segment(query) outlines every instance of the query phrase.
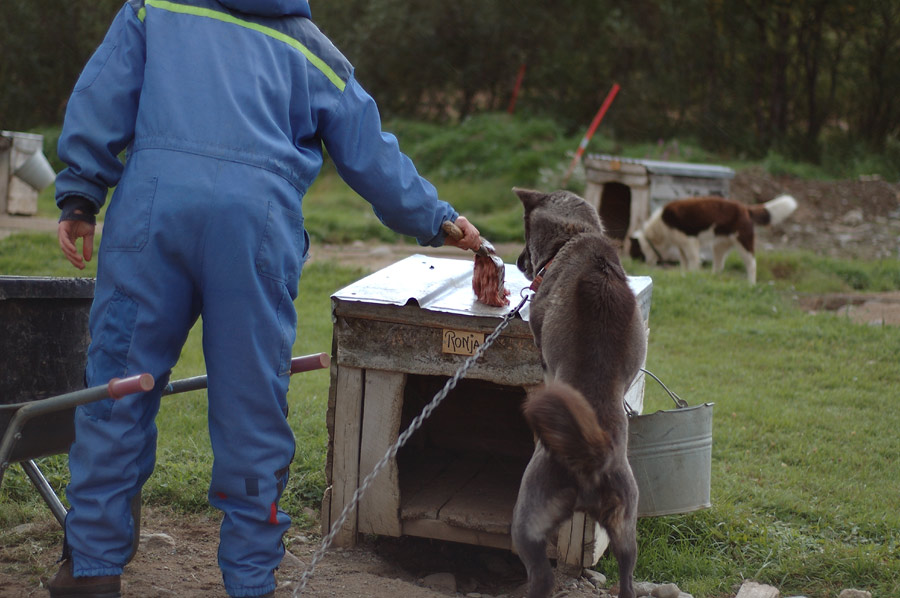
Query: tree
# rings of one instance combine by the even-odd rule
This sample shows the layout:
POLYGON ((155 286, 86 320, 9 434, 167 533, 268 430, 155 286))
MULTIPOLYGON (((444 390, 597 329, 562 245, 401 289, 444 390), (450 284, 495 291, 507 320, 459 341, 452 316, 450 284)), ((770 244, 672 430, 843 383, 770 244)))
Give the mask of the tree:
POLYGON ((110 22, 123 3, 119 0, 95 0, 91 2, 59 2, 55 0, 3 0, 0 4, 0 128, 26 130, 40 126, 61 122, 67 99, 82 68, 90 55, 100 42, 110 22))

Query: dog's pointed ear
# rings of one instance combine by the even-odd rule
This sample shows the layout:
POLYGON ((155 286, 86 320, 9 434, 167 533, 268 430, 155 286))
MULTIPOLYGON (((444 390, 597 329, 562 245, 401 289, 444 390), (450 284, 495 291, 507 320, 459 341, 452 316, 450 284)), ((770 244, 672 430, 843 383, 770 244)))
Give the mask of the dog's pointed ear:
POLYGON ((534 207, 545 197, 544 193, 538 191, 525 189, 514 187, 513 191, 520 199, 526 209, 530 209, 534 207))

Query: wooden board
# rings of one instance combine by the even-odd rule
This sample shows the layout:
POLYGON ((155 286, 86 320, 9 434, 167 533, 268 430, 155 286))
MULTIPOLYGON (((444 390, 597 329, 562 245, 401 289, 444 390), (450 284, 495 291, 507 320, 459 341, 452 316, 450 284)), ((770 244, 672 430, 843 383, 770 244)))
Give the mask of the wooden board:
MULTIPOLYGON (((359 468, 361 418, 363 387, 363 371, 357 368, 343 367, 337 371, 335 395, 340 398, 340 406, 334 410, 334 430, 332 476, 332 489, 328 515, 329 527, 338 519, 345 505, 350 502, 357 487, 359 468)), ((355 509, 334 539, 334 543, 338 546, 347 547, 355 545, 357 532, 357 520, 355 509)))
MULTIPOLYGON (((370 474, 399 436, 402 404, 406 374, 368 369, 365 375, 359 467, 359 486, 363 485, 364 478, 370 474)), ((359 504, 359 532, 398 536, 401 532, 399 517, 400 499, 399 474, 395 457, 375 476, 359 504)))
POLYGON ((401 517, 404 521, 422 519, 438 519, 442 508, 448 503, 457 492, 480 472, 479 464, 475 461, 435 456, 434 458, 403 462, 402 480, 401 517))
POLYGON ((524 465, 514 466, 511 461, 491 461, 484 465, 475 477, 457 491, 440 511, 440 519, 449 525, 492 534, 510 534, 511 521, 524 465))
MULTIPOLYGON (((466 360, 466 356, 442 353, 444 328, 357 318, 339 317, 333 330, 337 338, 336 360, 340 365, 403 372, 412 374, 452 376, 466 360)), ((501 335, 494 344, 468 372, 467 377, 516 386, 540 382, 543 376, 538 352, 529 331, 529 337, 501 335)), ((463 316, 457 316, 455 320, 448 317, 447 327, 463 330, 482 331, 471 326, 463 316)))
POLYGON ((471 530, 452 526, 442 521, 430 519, 423 519, 419 520, 404 520, 402 524, 402 534, 411 536, 434 539, 507 550, 512 550, 511 537, 505 534, 501 535, 475 530, 471 530))
POLYGON ((417 460, 406 460, 401 463, 402 491, 401 514, 404 524, 416 520, 435 520, 456 528, 496 535, 508 535, 519 484, 526 462, 520 459, 494 459, 487 457, 458 456, 454 458, 436 455, 430 458, 417 460))

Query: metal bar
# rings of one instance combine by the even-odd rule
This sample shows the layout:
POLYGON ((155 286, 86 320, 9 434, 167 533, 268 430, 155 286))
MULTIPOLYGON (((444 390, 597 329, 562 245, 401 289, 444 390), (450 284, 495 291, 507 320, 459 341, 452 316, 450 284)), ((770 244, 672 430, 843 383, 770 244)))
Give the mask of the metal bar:
POLYGON ((203 389, 207 388, 207 375, 203 375, 170 382, 165 388, 162 393, 164 396, 172 394, 177 394, 190 391, 203 389))
POLYGON ((27 403, 20 407, 10 421, 0 443, 0 485, 2 485, 3 475, 10 465, 10 459, 14 446, 21 437, 21 432, 26 423, 32 418, 49 413, 69 408, 110 397, 117 399, 131 393, 150 390, 154 384, 153 376, 146 374, 141 374, 123 379, 113 379, 107 385, 93 387, 27 403))
MULTIPOLYGON (((326 368, 330 366, 331 359, 329 354, 325 353, 316 353, 292 358, 290 369, 291 374, 326 368)), ((208 383, 208 379, 206 375, 202 375, 171 382, 165 387, 162 394, 165 395, 177 394, 190 391, 199 390, 207 388, 208 383)))
MULTIPOLYGON (((14 448, 26 423, 34 417, 111 397, 117 399, 132 393, 150 391, 155 383, 154 378, 146 373, 122 379, 115 378, 106 385, 84 389, 40 400, 3 406, 16 409, 0 441, 0 487, 5 473, 10 466, 10 459, 14 448)), ((290 370, 291 374, 330 367, 330 355, 325 352, 292 358, 290 370)), ((207 375, 171 382, 163 391, 163 395, 173 394, 207 388, 207 375)), ((32 462, 39 476, 39 480, 32 479, 41 495, 50 503, 41 486, 40 480, 46 481, 32 462)), ((49 488, 49 491, 58 502, 56 495, 49 488)), ((27 474, 29 469, 23 464, 27 474)), ((60 514, 54 511, 59 520, 60 514)))
POLYGON ((64 528, 67 511, 51 486, 37 465, 32 459, 19 463, 33 484, 60 524, 64 528))

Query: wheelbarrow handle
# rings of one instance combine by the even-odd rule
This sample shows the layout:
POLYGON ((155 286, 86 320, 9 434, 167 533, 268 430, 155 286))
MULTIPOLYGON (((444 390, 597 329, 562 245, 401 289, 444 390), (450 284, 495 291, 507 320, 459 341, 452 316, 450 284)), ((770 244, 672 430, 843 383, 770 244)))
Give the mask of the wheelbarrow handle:
POLYGON ((106 385, 100 385, 30 402, 3 406, 7 407, 15 407, 15 412, 0 439, 0 483, 2 483, 3 475, 9 467, 12 453, 26 423, 37 416, 70 408, 108 398, 118 399, 129 394, 151 390, 156 382, 151 374, 144 373, 121 379, 113 379, 106 385))
POLYGON ((154 378, 149 372, 125 378, 114 378, 110 380, 107 386, 107 390, 110 397, 114 399, 119 399, 127 395, 140 392, 146 392, 153 389, 155 382, 154 378))
POLYGON ((325 353, 319 353, 292 358, 290 370, 291 374, 305 372, 317 369, 321 369, 330 367, 331 359, 329 354, 325 353))
MULTIPOLYGON (((325 353, 319 353, 292 358, 289 372, 292 374, 326 368, 330 366, 331 359, 329 354, 325 353)), ((207 388, 208 379, 206 375, 202 375, 170 382, 163 390, 163 395, 179 394, 185 392, 204 389, 207 388)))

